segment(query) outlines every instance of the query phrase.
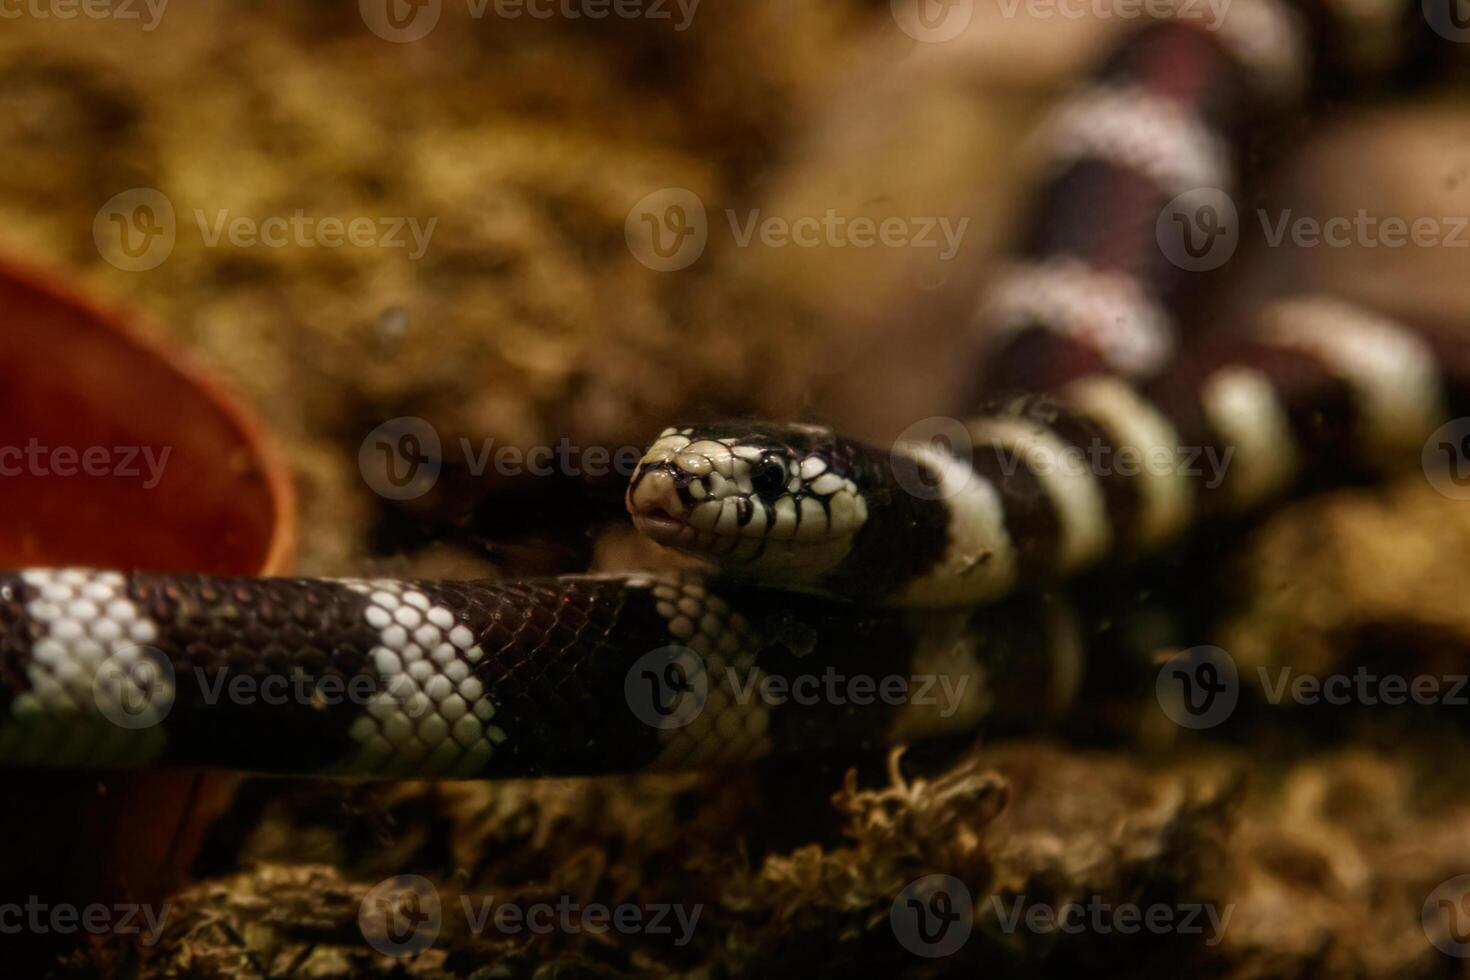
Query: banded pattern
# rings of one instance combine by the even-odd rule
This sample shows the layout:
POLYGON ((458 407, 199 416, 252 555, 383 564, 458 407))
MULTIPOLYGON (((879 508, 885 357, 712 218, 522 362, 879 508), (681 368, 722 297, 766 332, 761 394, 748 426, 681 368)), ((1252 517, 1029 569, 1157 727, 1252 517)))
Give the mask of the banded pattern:
POLYGON ((1046 175, 1013 261, 999 272, 979 304, 976 322, 990 344, 980 382, 985 397, 1052 389, 1087 374, 1109 373, 1128 378, 1154 377, 1172 358, 1180 341, 1176 318, 1195 279, 1172 261, 1167 244, 1158 241, 1157 219, 1175 196, 1206 187, 1233 195, 1248 122, 1260 108, 1290 105, 1289 80, 1305 73, 1291 12, 1272 0, 1257 0, 1244 17, 1270 31, 1259 48, 1243 43, 1244 32, 1216 32, 1191 19, 1156 21, 1130 35, 1079 90, 1063 99, 1038 131, 1035 151, 1046 175), (1282 88, 1264 92, 1262 83, 1282 88))
POLYGON ((371 778, 520 776, 682 768, 756 759, 774 752, 885 745, 896 740, 971 730, 984 719, 1015 725, 1043 702, 1062 706, 1076 687, 1078 670, 1076 630, 1048 604, 1028 599, 1009 609, 921 617, 763 591, 694 575, 579 577, 501 583, 219 578, 66 569, 0 573, 0 764, 97 768, 160 764, 371 778))
POLYGON ((484 649, 444 596, 430 596, 439 590, 385 580, 368 581, 344 580, 344 587, 367 599, 362 618, 378 632, 370 654, 380 688, 347 733, 358 747, 346 766, 353 771, 417 771, 472 774, 483 768, 507 735, 494 721, 498 708, 473 668, 484 656, 484 649))
MULTIPOLYGON (((999 415, 968 424, 976 458, 996 455, 1002 472, 977 464, 975 480, 991 485, 981 496, 1000 505, 979 525, 1006 529, 988 541, 973 530, 978 524, 947 499, 932 504, 949 512, 947 546, 924 577, 891 585, 886 597, 910 604, 945 605, 958 599, 986 600, 1023 585, 1053 580, 1096 562, 1154 549, 1206 516, 1256 507, 1308 473, 1319 480, 1417 462, 1425 439, 1442 423, 1470 411, 1460 367, 1441 358, 1446 348, 1470 346, 1435 337, 1333 298, 1311 297, 1275 303, 1263 310, 1257 327, 1241 342, 1184 358, 1163 378, 1139 388, 1106 376, 1080 379, 1049 395, 1024 399, 999 415), (978 577, 967 591, 951 570, 981 564, 1017 570, 1013 576, 978 577), (1013 542, 1027 540, 1033 561, 1022 561, 1013 542)), ((877 558, 855 554, 864 544, 859 537, 851 559, 854 565, 877 558)))
MULTIPOLYGON (((1436 60, 1429 52, 1455 48, 1436 35, 1426 14, 1451 8, 1454 0, 1422 4, 1388 0, 1359 4, 1320 0, 1251 0, 1230 5, 1219 25, 1186 8, 1129 34, 1078 89, 1064 97, 1038 129, 1033 151, 1045 176, 1011 262, 1002 267, 977 303, 976 326, 989 343, 976 394, 984 400, 1053 389, 1088 374, 1107 373, 1137 381, 1157 376, 1179 348, 1181 317, 1209 282, 1186 268, 1195 251, 1189 212, 1177 223, 1160 220, 1176 197, 1194 191, 1237 199, 1249 141, 1315 93, 1346 88, 1344 79, 1427 73, 1436 60)), ((1215 233, 1238 234, 1234 209, 1217 208, 1215 233)))
MULTIPOLYGON (((866 601, 932 607, 991 601, 1022 587, 1050 583, 1098 563, 1154 549, 1208 515, 1254 507, 1307 474, 1321 479, 1418 460, 1424 440, 1442 423, 1470 409, 1470 343, 1435 336, 1333 298, 1303 297, 1265 307, 1252 333, 1228 346, 1185 357, 1164 378, 1139 386, 1104 374, 1078 379, 1046 395, 1023 396, 999 412, 949 426, 949 449, 929 441, 899 442, 890 454, 829 435, 795 450, 792 441, 764 446, 795 470, 824 453, 823 465, 852 480, 864 498, 866 519, 856 533, 813 541, 822 548, 820 561, 766 564, 722 546, 690 550, 767 581, 866 601)), ((639 477, 669 464, 652 455, 643 462, 639 477)), ((739 487, 729 487, 719 503, 734 507, 739 487)), ((725 427, 720 432, 711 452, 728 451, 725 427)), ((786 504, 788 511, 806 506, 799 498, 786 504)))
MULTIPOLYGON (((0 707, 12 721, 0 733, 0 759, 59 765, 94 760, 101 764, 141 764, 155 760, 163 749, 162 734, 150 723, 157 718, 146 692, 136 683, 146 671, 146 645, 157 641, 158 627, 127 589, 125 577, 118 573, 38 570, 0 576, 0 623, 5 627, 0 649, 0 707), (140 724, 128 727, 111 722, 131 710, 140 724), (111 675, 114 683, 96 684, 98 675, 111 675)), ((173 695, 169 677, 158 677, 159 692, 165 697, 173 695)))

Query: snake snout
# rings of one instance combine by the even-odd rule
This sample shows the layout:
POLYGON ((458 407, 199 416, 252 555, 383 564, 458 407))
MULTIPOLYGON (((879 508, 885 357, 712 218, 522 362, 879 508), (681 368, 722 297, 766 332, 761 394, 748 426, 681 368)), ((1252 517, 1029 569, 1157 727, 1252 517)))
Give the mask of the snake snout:
POLYGON ((679 472, 667 463, 659 461, 642 465, 630 486, 626 496, 627 508, 640 531, 657 541, 662 542, 672 539, 687 526, 689 507, 684 497, 687 492, 687 479, 681 480, 679 472))

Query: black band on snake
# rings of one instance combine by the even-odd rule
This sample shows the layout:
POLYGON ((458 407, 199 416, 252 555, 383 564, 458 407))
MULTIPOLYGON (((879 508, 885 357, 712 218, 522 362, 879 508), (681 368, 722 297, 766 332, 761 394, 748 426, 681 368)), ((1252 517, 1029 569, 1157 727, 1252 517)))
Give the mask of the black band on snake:
POLYGON ((629 508, 645 533, 789 592, 699 575, 590 576, 513 582, 245 579, 73 570, 0 572, 0 764, 88 767, 170 764, 363 777, 492 777, 694 767, 788 751, 887 744, 1036 716, 1065 705, 1080 680, 1079 639, 1064 610, 1039 595, 968 608, 1167 541, 1206 515, 1259 505, 1303 475, 1416 456, 1431 430, 1470 407, 1470 348, 1327 297, 1293 300, 1264 311, 1256 332, 1229 349, 1175 359, 1194 280, 1169 261, 1155 219, 1175 196, 1202 187, 1233 191, 1254 123, 1298 102, 1310 77, 1331 78, 1330 63, 1310 73, 1304 37, 1320 39, 1318 55, 1337 50, 1334 21, 1317 8, 1238 0, 1218 33, 1184 22, 1153 22, 1119 45, 1090 84, 1062 104, 1039 136, 1045 179, 1030 229, 980 305, 979 321, 995 341, 980 375, 987 398, 1023 396, 950 431, 949 450, 920 439, 879 452, 814 426, 737 423, 667 429, 646 456, 628 491, 629 508), (919 613, 882 606, 952 607, 919 613))

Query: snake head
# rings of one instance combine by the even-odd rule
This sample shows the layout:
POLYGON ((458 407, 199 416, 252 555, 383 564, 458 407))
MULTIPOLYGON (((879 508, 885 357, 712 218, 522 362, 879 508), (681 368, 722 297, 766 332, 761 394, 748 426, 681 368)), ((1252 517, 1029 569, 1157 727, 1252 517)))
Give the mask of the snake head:
POLYGON ((639 463, 625 498, 636 527, 656 542, 710 560, 748 568, 768 579, 807 579, 834 569, 850 548, 852 539, 867 519, 867 504, 861 491, 860 450, 819 426, 735 422, 664 430, 639 463))

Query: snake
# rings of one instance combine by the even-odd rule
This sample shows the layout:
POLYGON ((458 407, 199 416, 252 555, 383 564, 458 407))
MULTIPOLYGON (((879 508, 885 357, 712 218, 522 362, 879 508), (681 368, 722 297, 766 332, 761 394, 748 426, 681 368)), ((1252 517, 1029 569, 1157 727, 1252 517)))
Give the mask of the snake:
MULTIPOLYGON (((1436 428, 1470 411, 1470 343, 1332 295, 1292 296, 1263 307, 1246 330, 1214 344, 1188 335, 1200 282, 1177 257, 1193 230, 1156 219, 1199 188, 1238 194, 1248 137, 1351 74, 1338 61, 1346 28, 1331 4, 1238 0, 1218 31, 1179 16, 1152 21, 1125 36, 1037 131, 1042 183, 1016 251, 975 304, 988 344, 976 377, 985 402, 963 420, 935 418, 884 450, 818 425, 741 420, 665 428, 638 464, 625 495, 634 526, 655 542, 706 560, 707 570, 474 581, 266 578, 68 568, 0 571, 0 765, 71 769, 177 766, 360 779, 526 777, 716 767, 784 753, 848 751, 1030 724, 1065 713, 1079 691, 1086 659, 1076 617, 1048 589, 1085 569, 1158 550, 1213 516, 1259 510, 1305 479, 1381 472, 1414 460, 1436 428)), ((1395 52, 1414 63, 1436 26, 1415 4, 1356 10, 1355 38, 1419 19, 1395 52)))
POLYGON ((754 427, 740 422, 666 429, 640 462, 625 498, 636 525, 655 541, 765 581, 862 602, 936 608, 993 601, 1022 588, 1045 587, 1101 563, 1158 550, 1210 516, 1245 513, 1283 494, 1301 478, 1381 472, 1421 460, 1424 444, 1439 427, 1470 412, 1464 343, 1444 332, 1414 327, 1334 297, 1305 296, 1268 304, 1250 332, 1206 356, 1179 358, 1165 377, 1137 385, 1109 372, 1080 377, 1051 392, 1020 397, 998 410, 962 421, 943 419, 929 428, 943 440, 901 440, 884 450, 816 426, 754 427))

